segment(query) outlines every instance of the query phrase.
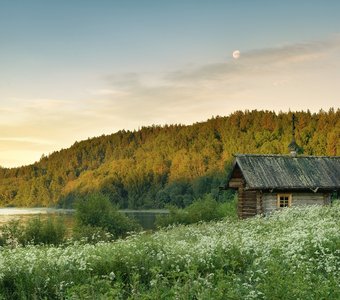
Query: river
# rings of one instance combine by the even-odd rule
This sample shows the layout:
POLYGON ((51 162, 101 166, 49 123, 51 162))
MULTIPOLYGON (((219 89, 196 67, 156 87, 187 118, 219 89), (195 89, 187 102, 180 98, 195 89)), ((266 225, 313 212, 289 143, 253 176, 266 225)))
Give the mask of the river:
MULTIPOLYGON (((68 228, 72 228, 74 220, 74 210, 72 209, 41 208, 0 208, 0 226, 4 225, 12 220, 17 220, 26 221, 33 217, 40 216, 44 218, 48 216, 62 216, 68 228)), ((156 216, 161 215, 167 214, 169 210, 155 209, 150 210, 121 210, 119 211, 125 214, 129 217, 134 218, 138 221, 145 230, 154 229, 155 225, 156 216)))

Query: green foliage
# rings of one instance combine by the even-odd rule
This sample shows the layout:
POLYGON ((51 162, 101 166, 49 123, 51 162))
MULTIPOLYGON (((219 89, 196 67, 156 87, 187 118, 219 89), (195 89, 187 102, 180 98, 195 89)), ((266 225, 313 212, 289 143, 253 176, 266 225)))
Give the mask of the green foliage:
POLYGON ((79 224, 73 228, 72 239, 72 240, 81 242, 82 243, 86 243, 95 244, 101 242, 108 242, 113 240, 114 238, 115 237, 104 228, 96 226, 84 225, 79 225, 79 224))
POLYGON ((218 202, 213 198, 211 194, 206 194, 203 198, 195 201, 187 207, 183 209, 172 206, 169 206, 169 214, 164 216, 157 216, 156 225, 162 227, 174 224, 189 224, 196 223, 202 221, 206 221, 219 220, 227 216, 231 218, 236 218, 236 200, 230 200, 224 203, 218 202))
POLYGON ((38 244, 47 244, 58 245, 63 243, 66 237, 66 227, 61 217, 48 217, 45 221, 38 217, 37 217, 28 221, 25 227, 24 234, 25 239, 25 243, 38 244))
POLYGON ((0 245, 5 246, 16 247, 19 245, 23 245, 36 244, 34 245, 40 244, 57 245, 61 244, 65 241, 66 235, 66 226, 64 225, 63 218, 49 216, 43 219, 41 217, 37 217, 30 219, 27 223, 23 224, 18 220, 11 221, 0 228, 1 235, 0 236, 0 245))
POLYGON ((21 224, 19 220, 13 220, 0 227, 0 246, 7 246, 12 247, 14 248, 23 243, 25 234, 24 233, 24 228, 21 224))
POLYGON ((77 203, 75 216, 77 224, 75 230, 75 236, 77 237, 86 238, 91 241, 94 241, 98 238, 94 238, 92 235, 103 236, 103 229, 109 233, 115 238, 124 236, 129 232, 141 230, 140 227, 136 221, 127 217, 123 214, 119 212, 117 208, 110 201, 108 197, 102 194, 96 193, 94 194, 90 194, 83 198, 79 199, 77 203))
MULTIPOLYGON (((224 184, 227 172, 234 153, 284 154, 289 152, 287 147, 291 140, 291 122, 292 112, 288 113, 252 110, 254 111, 238 111, 226 117, 217 117, 201 123, 197 123, 190 126, 174 125, 144 127, 137 131, 120 131, 110 135, 97 137, 76 143, 68 149, 64 149, 42 157, 40 161, 28 166, 10 169, 0 168, 0 206, 72 206, 77 197, 98 192, 105 194, 111 202, 122 208, 162 208, 169 204, 181 207, 188 206, 196 199, 208 193, 212 193, 216 199, 217 186, 224 184)), ((317 113, 305 112, 295 112, 297 120, 296 129, 296 141, 302 148, 305 155, 340 155, 339 137, 340 133, 340 109, 331 109, 327 112, 321 111, 317 113)))
MULTIPOLYGON (((88 279, 88 282, 81 284, 73 286, 67 291, 67 299, 108 299, 106 300, 115 299, 122 299, 122 293, 113 288, 112 280, 105 278, 101 278, 96 276, 88 279)), ((105 276, 108 277, 110 276, 105 276)))
POLYGON ((153 234, 137 234, 126 239, 108 243, 100 243, 95 245, 75 243, 60 247, 34 246, 12 249, 7 247, 0 250, 0 299, 217 299, 319 299, 336 300, 340 298, 340 206, 338 202, 332 206, 313 206, 289 208, 274 213, 270 216, 238 220, 225 219, 220 221, 168 228, 158 231, 153 234))

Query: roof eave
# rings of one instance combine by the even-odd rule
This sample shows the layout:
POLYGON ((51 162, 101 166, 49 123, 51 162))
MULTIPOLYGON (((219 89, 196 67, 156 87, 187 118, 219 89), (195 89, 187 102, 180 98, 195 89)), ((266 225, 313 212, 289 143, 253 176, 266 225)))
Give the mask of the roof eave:
POLYGON ((273 187, 267 186, 252 186, 246 185, 245 189, 248 190, 270 190, 275 191, 283 190, 306 191, 311 191, 315 193, 319 191, 339 191, 340 189, 339 187, 334 187, 336 186, 330 187, 307 187, 297 186, 293 187, 289 186, 277 186, 273 187))

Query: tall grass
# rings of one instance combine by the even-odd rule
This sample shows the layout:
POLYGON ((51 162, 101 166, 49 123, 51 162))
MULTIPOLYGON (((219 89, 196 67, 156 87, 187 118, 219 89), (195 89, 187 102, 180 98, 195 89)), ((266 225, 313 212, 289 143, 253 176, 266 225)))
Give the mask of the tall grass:
POLYGON ((59 216, 48 216, 43 218, 39 216, 30 219, 27 223, 22 223, 18 220, 14 220, 4 225, 0 229, 0 246, 16 247, 19 245, 25 246, 26 245, 33 244, 35 245, 40 244, 57 245, 61 244, 65 241, 67 232, 63 217, 59 216))
POLYGON ((242 221, 230 219, 192 225, 170 227, 151 234, 142 233, 114 242, 82 245, 78 243, 58 247, 38 246, 19 247, 12 249, 5 247, 0 252, 0 298, 7 299, 340 299, 340 204, 332 207, 313 207, 284 209, 265 218, 258 217, 242 221))

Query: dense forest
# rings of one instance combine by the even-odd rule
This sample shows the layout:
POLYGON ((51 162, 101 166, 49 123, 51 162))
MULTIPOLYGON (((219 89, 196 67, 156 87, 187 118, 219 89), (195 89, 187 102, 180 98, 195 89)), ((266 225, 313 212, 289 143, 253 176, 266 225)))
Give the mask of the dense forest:
MULTIPOLYGON (((0 168, 0 206, 56 206, 71 207, 76 198, 94 192, 100 192, 108 196, 110 200, 121 208, 161 208, 168 204, 185 207, 208 192, 216 198, 227 198, 229 192, 220 194, 218 187, 223 184, 232 162, 234 153, 243 153, 284 154, 288 153, 287 147, 292 137, 291 128, 292 112, 287 112, 255 111, 238 111, 226 117, 215 117, 205 122, 189 125, 171 125, 144 127, 137 131, 122 131, 109 135, 104 135, 76 143, 68 149, 63 149, 41 157, 40 161, 30 165, 17 168, 0 168)), ((305 155, 340 155, 340 110, 331 109, 327 112, 321 110, 317 113, 305 112, 295 112, 297 121, 296 128, 296 140, 305 155)))

